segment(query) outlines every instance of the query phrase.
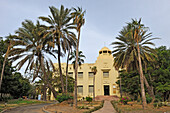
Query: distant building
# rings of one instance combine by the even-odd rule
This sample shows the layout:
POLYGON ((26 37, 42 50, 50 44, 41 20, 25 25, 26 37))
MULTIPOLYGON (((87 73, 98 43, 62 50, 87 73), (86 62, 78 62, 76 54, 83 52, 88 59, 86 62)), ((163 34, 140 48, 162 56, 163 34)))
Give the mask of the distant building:
MULTIPOLYGON (((91 69, 95 66, 97 67, 97 72, 95 76, 95 96, 108 95, 113 95, 118 96, 120 95, 116 83, 118 75, 119 75, 117 69, 116 71, 113 65, 114 60, 110 50, 106 47, 104 47, 99 51, 99 55, 95 63, 85 63, 78 67, 78 77, 77 79, 78 95, 84 97, 89 96, 93 96, 93 76, 94 76, 91 69)), ((75 76, 74 69, 72 64, 69 64, 68 69, 68 75, 74 78, 75 76)), ((65 75, 66 74, 65 70, 66 66, 66 63, 62 63, 61 65, 62 65, 63 74, 65 75)), ((58 63, 54 64, 56 68, 58 67, 58 63)), ((51 95, 51 99, 54 99, 53 95, 51 95)), ((57 76, 59 76, 58 74, 57 76)))

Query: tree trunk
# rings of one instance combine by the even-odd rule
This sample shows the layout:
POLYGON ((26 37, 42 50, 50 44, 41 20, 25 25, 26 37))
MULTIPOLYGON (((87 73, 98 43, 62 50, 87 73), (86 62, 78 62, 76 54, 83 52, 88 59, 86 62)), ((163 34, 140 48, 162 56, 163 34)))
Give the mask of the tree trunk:
POLYGON ((0 90, 1 92, 1 87, 2 83, 3 75, 6 62, 6 58, 5 56, 3 63, 3 65, 1 73, 0 86, 0 90))
POLYGON ((78 34, 78 38, 76 48, 76 56, 75 69, 75 81, 74 94, 74 106, 76 109, 77 105, 77 81, 78 67, 78 58, 79 46, 80 34, 80 30, 79 28, 78 34))
POLYGON ((155 98, 153 90, 149 85, 149 84, 146 78, 145 77, 144 75, 144 82, 147 88, 148 92, 148 93, 152 98, 152 102, 154 102, 155 98))
POLYGON ((138 53, 139 67, 140 75, 141 89, 142 99, 142 103, 143 109, 145 109, 147 105, 146 100, 145 92, 144 85, 144 80, 142 79, 144 79, 143 75, 142 64, 140 54, 140 50, 138 40, 137 42, 137 47, 138 53))
POLYGON ((68 87, 68 66, 70 53, 70 48, 68 51, 67 61, 66 68, 66 93, 67 95, 68 87))
POLYGON ((6 62, 6 58, 7 59, 10 48, 10 44, 11 46, 10 42, 6 53, 4 58, 3 65, 1 72, 0 87, 0 91, 1 91, 1 87, 2 83, 3 75, 6 62))
POLYGON ((47 91, 46 84, 44 84, 43 89, 43 100, 46 101, 46 96, 47 98, 46 91, 47 91))
MULTIPOLYGON (((154 94, 153 89, 149 84, 144 74, 143 78, 144 76, 144 82, 146 86, 148 93, 152 98, 152 104, 154 102, 155 98, 154 94)), ((139 73, 140 73, 137 63, 136 62, 136 66, 139 73)), ((147 73, 147 68, 145 63, 145 73, 147 73)), ((151 79, 151 78, 150 77, 150 79, 151 79)))
POLYGON ((61 51, 60 46, 60 42, 58 45, 58 60, 59 70, 61 83, 62 89, 62 93, 64 93, 64 85, 62 72, 61 65, 60 57, 61 55, 60 56, 61 51))
POLYGON ((48 83, 48 86, 52 92, 54 96, 54 98, 57 98, 58 93, 57 93, 53 87, 52 87, 50 83, 48 83))
POLYGON ((93 81, 93 101, 95 101, 95 76, 94 74, 93 81))
POLYGON ((122 99, 122 90, 121 79, 121 75, 120 78, 120 93, 122 99))

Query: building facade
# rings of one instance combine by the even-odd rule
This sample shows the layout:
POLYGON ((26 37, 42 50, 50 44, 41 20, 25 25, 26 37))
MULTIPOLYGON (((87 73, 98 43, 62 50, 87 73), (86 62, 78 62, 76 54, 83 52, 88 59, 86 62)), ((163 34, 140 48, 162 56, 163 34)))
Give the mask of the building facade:
MULTIPOLYGON (((85 63, 78 67, 78 76, 77 80, 78 90, 78 95, 82 97, 91 96, 93 96, 93 89, 94 87, 93 82, 93 78, 94 76, 92 70, 93 66, 96 66, 97 68, 97 72, 95 76, 95 96, 108 95, 112 95, 119 96, 119 93, 118 88, 116 84, 117 78, 119 75, 117 69, 116 71, 113 65, 114 60, 110 50, 106 47, 104 47, 99 51, 99 55, 95 63, 85 63)), ((75 72, 74 74, 74 69, 72 64, 69 64, 68 69, 68 75, 74 78, 75 72)), ((65 74, 66 63, 62 63, 62 69, 64 76, 65 74)), ((56 68, 58 67, 58 63, 54 64, 56 68)), ((53 100, 53 95, 51 95, 51 99, 53 100)))

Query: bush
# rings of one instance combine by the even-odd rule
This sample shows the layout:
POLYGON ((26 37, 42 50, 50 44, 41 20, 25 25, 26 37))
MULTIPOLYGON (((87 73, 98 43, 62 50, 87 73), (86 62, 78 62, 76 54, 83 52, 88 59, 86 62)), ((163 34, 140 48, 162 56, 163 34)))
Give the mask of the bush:
POLYGON ((120 98, 120 102, 124 104, 124 105, 128 104, 126 103, 130 101, 131 100, 127 97, 122 97, 124 98, 120 98))
POLYGON ((86 97, 86 101, 90 102, 88 103, 92 102, 92 98, 90 97, 86 97))
POLYGON ((21 101, 24 99, 20 98, 17 100, 21 101))
POLYGON ((146 95, 146 100, 148 104, 152 102, 152 97, 151 97, 148 95, 146 95))
POLYGON ((64 95, 57 95, 57 96, 56 100, 60 102, 60 103, 66 100, 73 99, 73 97, 72 96, 63 94, 64 95))

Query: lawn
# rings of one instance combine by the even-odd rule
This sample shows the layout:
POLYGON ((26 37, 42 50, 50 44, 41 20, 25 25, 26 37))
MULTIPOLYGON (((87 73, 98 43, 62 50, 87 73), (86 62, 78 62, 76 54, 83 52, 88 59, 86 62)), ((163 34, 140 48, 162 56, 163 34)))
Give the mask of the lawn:
POLYGON ((9 100, 6 105, 5 102, 0 102, 0 111, 3 111, 4 109, 8 109, 19 106, 24 105, 35 104, 46 103, 48 102, 35 100, 25 99, 15 99, 13 100, 9 100))
POLYGON ((144 110, 142 107, 141 103, 137 102, 128 102, 128 104, 126 105, 124 105, 119 102, 112 101, 112 104, 115 104, 113 105, 115 109, 121 113, 170 113, 170 106, 164 106, 157 108, 154 107, 153 104, 148 104, 147 108, 144 110))
POLYGON ((49 111, 50 112, 56 112, 57 110, 57 113, 59 112, 66 113, 91 113, 93 111, 100 109, 102 106, 103 108, 103 102, 101 101, 90 102, 90 103, 86 101, 80 101, 78 102, 78 106, 77 108, 73 108, 72 104, 71 103, 73 102, 68 101, 64 101, 64 102, 56 104, 51 105, 46 107, 45 110, 49 111))

